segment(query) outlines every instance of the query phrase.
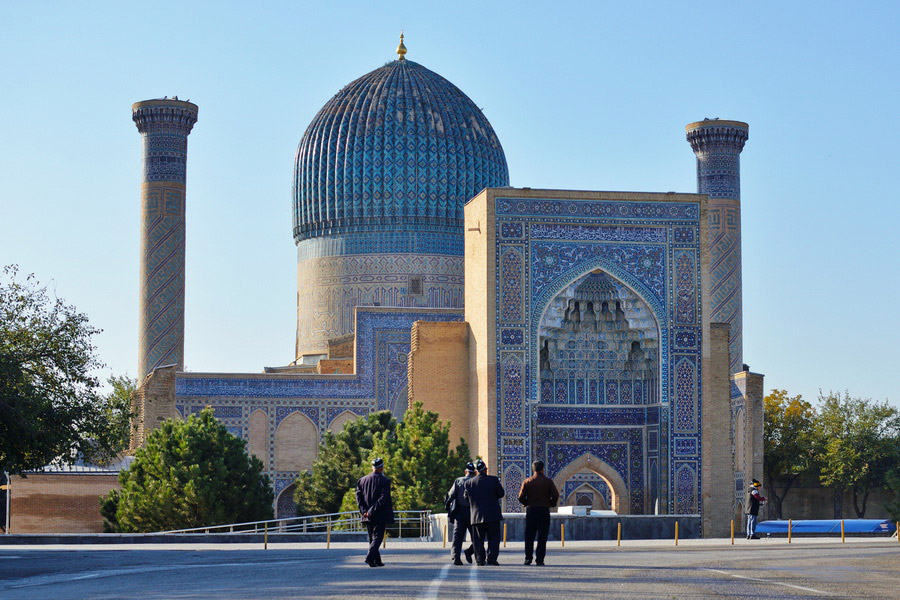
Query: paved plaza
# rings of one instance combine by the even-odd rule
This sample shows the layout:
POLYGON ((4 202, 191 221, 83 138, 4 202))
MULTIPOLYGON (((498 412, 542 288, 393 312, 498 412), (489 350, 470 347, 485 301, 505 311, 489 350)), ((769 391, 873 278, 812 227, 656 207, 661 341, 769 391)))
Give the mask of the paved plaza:
POLYGON ((496 600, 610 598, 640 599, 737 598, 900 598, 900 545, 894 540, 850 539, 846 541, 821 539, 747 541, 683 540, 677 548, 672 541, 627 541, 617 548, 614 542, 567 542, 564 549, 557 543, 550 544, 546 567, 522 566, 522 543, 511 543, 500 552, 500 567, 452 567, 440 542, 390 542, 383 554, 387 567, 373 569, 362 563, 363 543, 339 543, 326 550, 323 544, 271 544, 267 551, 258 544, 83 546, 0 546, 0 598, 5 600, 36 599, 62 600, 135 598, 168 599, 399 598, 496 600))

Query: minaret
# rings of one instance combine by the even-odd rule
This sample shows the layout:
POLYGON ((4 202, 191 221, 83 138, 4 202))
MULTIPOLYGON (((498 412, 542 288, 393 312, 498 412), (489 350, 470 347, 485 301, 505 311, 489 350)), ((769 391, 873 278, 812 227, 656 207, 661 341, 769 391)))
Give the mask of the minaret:
POLYGON ((706 119, 686 125, 686 136, 697 158, 698 193, 708 194, 708 229, 710 260, 709 301, 711 322, 729 323, 731 327, 729 340, 731 373, 741 371, 743 361, 742 350, 742 290, 741 245, 740 168, 740 154, 749 136, 749 126, 745 122, 714 119, 706 119))
POLYGON ((138 384, 157 367, 175 364, 179 370, 183 369, 185 285, 185 197, 187 138, 197 119, 198 107, 193 103, 182 101, 176 97, 138 102, 132 105, 133 119, 143 138, 142 222, 139 315, 139 343, 138 384))

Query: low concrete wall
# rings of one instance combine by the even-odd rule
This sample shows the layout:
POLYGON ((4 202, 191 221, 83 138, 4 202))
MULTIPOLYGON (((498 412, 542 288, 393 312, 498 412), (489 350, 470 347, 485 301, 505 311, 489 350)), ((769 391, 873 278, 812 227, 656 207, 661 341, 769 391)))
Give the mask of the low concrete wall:
MULTIPOLYGON (((551 514, 551 524, 548 539, 552 541, 559 541, 561 537, 561 525, 565 522, 565 536, 567 540, 616 540, 618 523, 622 523, 622 539, 674 539, 675 522, 678 522, 680 539, 693 539, 701 537, 701 517, 697 515, 628 515, 606 516, 580 516, 551 514)), ((507 529, 507 541, 524 541, 525 514, 519 513, 504 513, 504 523, 507 529)), ((447 519, 446 514, 437 514, 432 516, 433 522, 433 531, 432 540, 440 542, 447 519)), ((448 531, 452 532, 453 525, 449 524, 448 531)))

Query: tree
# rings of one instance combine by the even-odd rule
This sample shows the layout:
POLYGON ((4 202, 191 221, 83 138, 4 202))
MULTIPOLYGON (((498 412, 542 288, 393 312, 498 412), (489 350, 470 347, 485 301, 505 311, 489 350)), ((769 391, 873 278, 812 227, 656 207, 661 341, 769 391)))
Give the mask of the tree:
MULTIPOLYGON (((886 474, 885 481, 885 486, 894 496, 884 503, 884 507, 890 516, 892 520, 896 522, 900 521, 900 467, 895 467, 886 474)), ((900 460, 895 460, 896 465, 900 460)))
POLYGON ((71 462, 80 457, 108 456, 116 445, 116 436, 107 421, 107 401, 98 392, 99 383, 92 373, 103 365, 96 359, 91 337, 100 331, 90 325, 86 316, 47 292, 31 275, 19 282, 16 266, 6 266, 0 279, 0 467, 12 473, 40 468, 57 459, 71 462))
POLYGON ((172 419, 166 421, 148 436, 145 446, 137 451, 131 467, 119 475, 120 490, 115 490, 101 500, 101 513, 107 519, 109 528, 124 532, 147 532, 264 520, 273 518, 273 492, 260 460, 247 453, 244 441, 232 435, 214 418, 212 409, 208 408, 184 421, 172 419))
MULTIPOLYGON (((386 463, 385 472, 392 480, 392 496, 394 508, 398 510, 425 510, 442 511, 444 496, 455 478, 460 475, 466 462, 470 460, 468 446, 463 439, 451 452, 449 438, 449 423, 442 422, 436 413, 423 410, 422 403, 416 403, 405 414, 403 422, 399 423, 394 431, 386 430, 375 436, 373 447, 360 466, 359 476, 368 471, 367 465, 372 458, 382 457, 386 463)), ((356 510, 354 491, 350 489, 345 495, 342 510, 356 510)))
POLYGON ((450 451, 449 424, 441 421, 437 413, 423 410, 422 403, 416 403, 407 412, 393 435, 387 432, 376 437, 370 457, 382 456, 390 467, 395 507, 400 510, 421 510, 430 509, 439 513, 444 507, 444 496, 455 478, 460 475, 466 463, 470 460, 468 446, 462 438, 454 450, 450 451))
POLYGON ((802 400, 801 396, 789 397, 786 391, 776 389, 764 398, 764 469, 767 493, 771 498, 776 517, 781 520, 783 501, 792 487, 801 477, 813 475, 815 470, 815 426, 816 412, 810 403, 802 400))
POLYGON ((110 392, 105 395, 103 411, 105 420, 109 430, 111 445, 111 455, 104 457, 98 457, 98 461, 102 463, 108 462, 117 454, 129 448, 135 414, 132 409, 132 398, 136 388, 136 380, 126 376, 110 376, 107 381, 111 388, 110 392))
POLYGON ((868 497, 871 491, 884 485, 887 473, 896 463, 896 448, 900 438, 900 412, 886 402, 879 403, 866 399, 851 398, 847 392, 843 396, 833 393, 821 398, 817 431, 818 454, 822 464, 820 479, 823 484, 852 492, 854 508, 858 518, 864 517, 868 497))
POLYGON ((389 411, 378 411, 347 423, 342 431, 335 433, 327 430, 311 471, 302 473, 295 483, 295 493, 294 497, 299 515, 325 514, 337 512, 341 509, 342 500, 346 492, 354 487, 357 480, 360 476, 360 467, 372 449, 375 437, 386 431, 394 432, 398 423, 389 411))

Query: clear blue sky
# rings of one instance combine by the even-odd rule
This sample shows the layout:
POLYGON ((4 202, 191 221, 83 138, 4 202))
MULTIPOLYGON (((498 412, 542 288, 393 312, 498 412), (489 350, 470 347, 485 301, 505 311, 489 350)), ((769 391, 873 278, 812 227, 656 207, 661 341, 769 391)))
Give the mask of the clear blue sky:
POLYGON ((900 2, 788 2, 731 3, 615 2, 451 2, 314 2, 221 3, 19 2, 0 2, 3 91, 0 97, 0 264, 15 263, 47 282, 105 331, 96 339, 100 357, 115 374, 136 374, 141 141, 130 115, 131 102, 173 94, 199 104, 199 120, 189 140, 186 368, 195 371, 255 371, 292 360, 295 322, 295 249, 291 234, 292 155, 305 128, 320 107, 346 83, 394 58, 398 32, 404 29, 410 58, 450 79, 484 109, 505 148, 513 186, 629 191, 696 191, 694 156, 684 137, 684 124, 709 116, 750 122, 750 138, 742 156, 745 362, 766 375, 766 384, 813 399, 823 388, 899 403, 895 389, 900 297, 898 244, 900 144, 900 53, 897 48, 900 2))

